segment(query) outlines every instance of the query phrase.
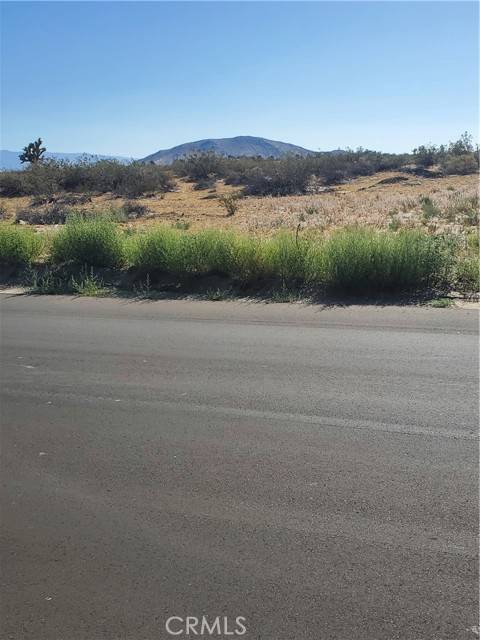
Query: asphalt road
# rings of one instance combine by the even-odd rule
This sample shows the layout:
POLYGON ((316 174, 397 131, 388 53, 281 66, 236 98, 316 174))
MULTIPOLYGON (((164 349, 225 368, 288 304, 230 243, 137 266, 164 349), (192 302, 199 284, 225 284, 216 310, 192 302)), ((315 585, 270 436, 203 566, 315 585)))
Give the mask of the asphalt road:
MULTIPOLYGON (((130 301, 1 295, 2 391, 2 634, 9 640, 152 640, 196 635, 168 635, 164 624, 169 617, 228 617, 227 631, 238 630, 234 618, 245 617, 246 637, 270 640, 474 640, 478 633, 476 538, 477 524, 477 312, 469 310, 348 307, 327 309, 300 306, 172 301, 142 303, 130 301)), ((176 619, 170 629, 180 631, 182 623, 176 619)))

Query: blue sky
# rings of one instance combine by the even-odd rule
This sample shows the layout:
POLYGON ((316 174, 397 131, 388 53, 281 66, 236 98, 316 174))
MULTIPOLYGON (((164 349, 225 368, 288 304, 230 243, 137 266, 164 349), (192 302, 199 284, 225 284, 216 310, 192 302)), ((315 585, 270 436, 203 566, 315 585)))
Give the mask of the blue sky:
POLYGON ((468 130, 478 138, 478 4, 471 2, 307 2, 189 2, 56 2, 8 2, 2 4, 2 148, 17 150, 40 134, 51 151, 81 151, 141 157, 159 149, 202 138, 256 135, 291 142, 313 149, 362 146, 390 151, 406 151, 423 142, 445 142, 468 130))

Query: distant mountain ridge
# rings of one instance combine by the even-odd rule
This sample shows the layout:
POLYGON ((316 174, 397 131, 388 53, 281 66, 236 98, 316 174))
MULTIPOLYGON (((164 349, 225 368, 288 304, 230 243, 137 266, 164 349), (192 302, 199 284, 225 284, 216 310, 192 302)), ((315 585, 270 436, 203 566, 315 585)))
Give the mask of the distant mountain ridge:
POLYGON ((172 148, 158 151, 144 158, 143 162, 153 162, 157 164, 170 164, 176 160, 197 153, 213 152, 218 155, 235 157, 248 156, 272 157, 277 158, 290 154, 304 156, 310 155, 315 152, 293 144, 252 136, 239 136, 231 138, 205 139, 179 145, 172 148))
MULTIPOLYGON (((305 157, 317 152, 289 143, 253 136, 237 136, 232 138, 204 139, 182 144, 168 149, 160 150, 143 158, 140 162, 164 165, 172 164, 175 160, 183 158, 193 154, 212 152, 222 156, 239 157, 243 156, 269 158, 279 158, 290 154, 305 157)), ((87 153, 57 152, 46 151, 44 157, 48 159, 64 160, 75 163, 84 158, 91 160, 117 160, 123 162, 132 162, 135 158, 87 153)), ((26 167, 19 160, 20 151, 0 150, 0 170, 17 170, 26 167)), ((333 154, 344 153, 339 149, 322 153, 333 154)))
MULTIPOLYGON (((81 158, 86 158, 94 160, 98 160, 115 159, 124 162, 128 162, 133 159, 130 158, 115 156, 86 153, 74 153, 52 152, 47 151, 43 156, 48 159, 65 160, 72 162, 78 162, 81 158)), ((0 150, 0 170, 17 170, 25 167, 25 165, 20 162, 19 157, 20 151, 0 150)))

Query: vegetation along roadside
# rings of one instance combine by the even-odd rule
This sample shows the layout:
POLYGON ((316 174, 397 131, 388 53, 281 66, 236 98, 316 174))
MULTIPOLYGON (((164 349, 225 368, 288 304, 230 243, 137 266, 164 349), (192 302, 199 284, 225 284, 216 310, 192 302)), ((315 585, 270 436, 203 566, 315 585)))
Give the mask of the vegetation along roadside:
POLYGON ((379 230, 363 227, 352 227, 335 230, 328 234, 308 230, 299 233, 283 230, 269 236, 264 236, 212 229, 195 232, 160 225, 141 230, 123 228, 107 215, 86 216, 78 214, 70 217, 64 226, 45 233, 37 233, 31 228, 4 223, 0 224, 0 262, 8 271, 11 277, 24 277, 27 272, 39 290, 39 273, 51 283, 43 288, 50 292, 80 289, 80 282, 85 282, 84 290, 95 292, 105 289, 98 280, 95 269, 108 270, 108 277, 118 286, 134 288, 148 282, 148 288, 161 288, 167 277, 169 285, 180 286, 186 291, 195 288, 202 279, 220 278, 224 285, 247 292, 265 288, 294 292, 303 290, 362 295, 432 291, 445 295, 455 290, 466 296, 474 296, 479 290, 478 257, 478 233, 474 230, 462 237, 449 234, 433 235, 419 229, 379 230))

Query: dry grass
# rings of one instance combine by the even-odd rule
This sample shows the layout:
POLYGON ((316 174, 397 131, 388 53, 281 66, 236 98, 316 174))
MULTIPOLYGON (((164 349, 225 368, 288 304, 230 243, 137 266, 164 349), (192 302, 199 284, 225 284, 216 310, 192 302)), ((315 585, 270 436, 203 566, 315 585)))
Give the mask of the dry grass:
MULTIPOLYGON (((148 208, 148 215, 140 220, 127 223, 133 226, 162 222, 192 229, 217 228, 266 233, 281 228, 296 229, 299 225, 304 228, 330 229, 357 224, 381 228, 404 227, 421 227, 433 232, 448 230, 459 232, 466 223, 461 217, 446 214, 455 209, 455 203, 475 196, 478 192, 478 177, 474 175, 429 179, 403 175, 407 180, 393 184, 379 184, 383 180, 402 175, 394 172, 387 172, 357 179, 318 195, 276 197, 250 197, 239 200, 237 212, 232 216, 228 216, 218 196, 239 191, 218 181, 212 189, 196 191, 193 184, 179 179, 176 192, 135 200, 148 208), (426 217, 422 208, 421 197, 429 197, 440 215, 426 217)), ((17 212, 28 206, 30 198, 0 198, 0 203, 6 212, 5 218, 12 220, 17 212)), ((108 194, 94 197, 88 207, 100 211, 112 206, 120 206, 126 201, 121 198, 113 198, 108 194)))
MULTIPOLYGON (((337 186, 333 192, 309 196, 293 196, 281 198, 261 198, 250 210, 246 228, 264 230, 283 227, 294 228, 299 224, 305 228, 330 229, 358 224, 382 228, 391 228, 392 223, 400 227, 425 227, 426 223, 422 209, 421 198, 428 196, 443 214, 452 204, 460 199, 474 197, 478 192, 477 176, 457 176, 435 179, 425 179, 410 177, 404 182, 393 184, 378 184, 382 180, 398 176, 394 173, 384 173, 355 180, 345 185, 337 186)), ((459 231, 463 225, 460 221, 444 219, 443 215, 437 218, 428 220, 429 231, 441 231, 446 230, 459 231)))

